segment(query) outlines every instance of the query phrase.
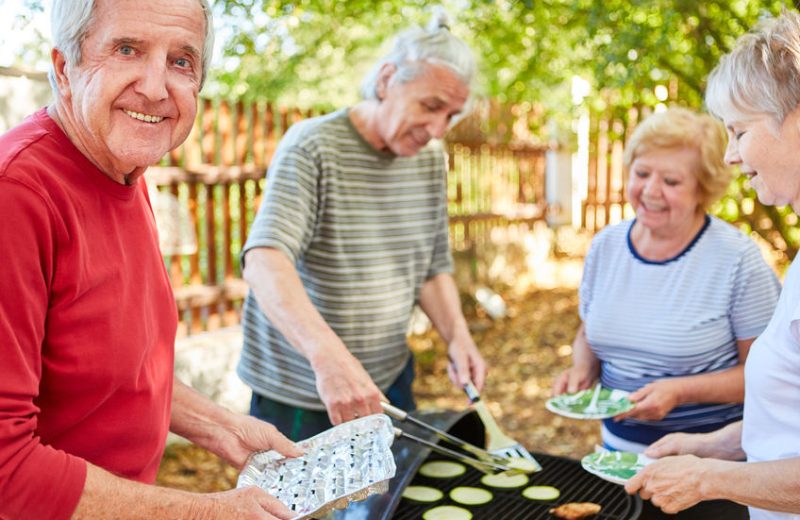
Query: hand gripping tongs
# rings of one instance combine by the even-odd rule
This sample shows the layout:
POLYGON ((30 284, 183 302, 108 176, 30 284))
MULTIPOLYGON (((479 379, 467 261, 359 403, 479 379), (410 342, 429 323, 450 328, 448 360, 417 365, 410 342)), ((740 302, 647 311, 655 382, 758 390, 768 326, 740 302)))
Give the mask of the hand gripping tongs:
POLYGON ((467 455, 420 438, 395 427, 395 436, 406 438, 416 443, 423 445, 440 454, 467 464, 484 473, 489 474, 504 471, 518 471, 508 465, 509 459, 492 454, 485 450, 411 416, 406 412, 388 403, 382 402, 381 404, 386 414, 395 419, 402 422, 408 422, 433 433, 442 440, 478 457, 474 458, 467 455))

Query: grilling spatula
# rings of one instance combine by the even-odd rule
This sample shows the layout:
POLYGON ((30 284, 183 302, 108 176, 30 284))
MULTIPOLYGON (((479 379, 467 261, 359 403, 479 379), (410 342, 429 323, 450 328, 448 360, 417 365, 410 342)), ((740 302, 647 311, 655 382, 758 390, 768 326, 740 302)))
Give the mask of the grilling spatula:
POLYGON ((532 454, 519 443, 502 432, 483 401, 481 401, 480 394, 471 382, 464 385, 464 389, 483 423, 487 431, 488 436, 487 451, 495 455, 505 458, 521 458, 526 459, 536 466, 532 471, 541 471, 543 466, 534 458, 532 454))

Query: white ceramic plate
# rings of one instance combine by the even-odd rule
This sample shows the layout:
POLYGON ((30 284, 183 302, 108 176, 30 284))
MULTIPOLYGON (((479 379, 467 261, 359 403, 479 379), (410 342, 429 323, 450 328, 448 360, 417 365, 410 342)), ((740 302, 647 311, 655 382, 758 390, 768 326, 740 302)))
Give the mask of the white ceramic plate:
POLYGON ((596 404, 596 410, 592 412, 586 412, 591 402, 594 388, 591 388, 571 394, 562 394, 549 399, 545 404, 547 409, 554 413, 574 419, 602 419, 609 418, 632 409, 634 405, 628 398, 629 392, 615 389, 602 388, 596 404))
POLYGON ((610 482, 623 485, 639 471, 654 460, 644 455, 630 452, 612 451, 602 451, 590 454, 586 456, 581 460, 581 464, 584 470, 610 482))

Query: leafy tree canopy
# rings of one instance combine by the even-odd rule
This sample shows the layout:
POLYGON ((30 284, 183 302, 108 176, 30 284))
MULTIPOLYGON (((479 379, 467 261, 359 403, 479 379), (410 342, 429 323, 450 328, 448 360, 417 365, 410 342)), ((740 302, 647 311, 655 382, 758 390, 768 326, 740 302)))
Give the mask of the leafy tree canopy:
MULTIPOLYGON (((604 102, 623 107, 641 103, 652 105, 658 102, 653 89, 658 85, 669 86, 672 97, 692 106, 700 106, 705 78, 721 56, 732 48, 736 38, 753 26, 762 15, 779 13, 786 3, 778 0, 651 0, 646 2, 627 0, 516 0, 442 0, 454 20, 453 31, 468 42, 478 55, 482 71, 480 92, 495 99, 511 101, 534 101, 561 108, 570 100, 569 81, 576 74, 588 79, 595 92, 606 91, 605 97, 593 99, 599 109, 604 102)), ((373 62, 387 49, 393 34, 410 25, 424 25, 431 14, 423 0, 390 1, 340 0, 218 0, 216 5, 227 27, 237 27, 226 35, 224 68, 217 75, 219 92, 225 95, 277 98, 303 106, 314 105, 335 106, 356 100, 358 83, 373 62)))

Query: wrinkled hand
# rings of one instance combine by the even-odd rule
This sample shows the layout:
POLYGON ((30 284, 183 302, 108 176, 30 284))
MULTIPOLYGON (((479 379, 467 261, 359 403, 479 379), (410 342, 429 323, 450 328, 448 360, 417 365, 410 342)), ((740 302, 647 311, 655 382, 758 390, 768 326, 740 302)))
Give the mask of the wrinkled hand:
POLYGON ((297 457, 304 453, 294 443, 279 432, 273 425, 250 416, 237 414, 232 421, 227 436, 219 439, 218 446, 211 450, 219 455, 235 467, 242 468, 245 464, 249 455, 256 451, 275 450, 288 457, 297 457))
POLYGON ((657 421, 662 419, 681 402, 680 395, 680 383, 675 380, 659 380, 650 383, 636 391, 630 394, 628 398, 636 405, 632 410, 618 415, 614 417, 615 422, 628 418, 657 421))
POLYGON ((564 371, 556 377, 552 386, 552 395, 555 396, 565 393, 574 393, 591 387, 599 375, 596 370, 588 366, 573 366, 564 371))
POLYGON ((331 355, 314 366, 316 378, 316 387, 322 401, 326 407, 331 423, 337 425, 361 417, 382 412, 381 401, 388 401, 358 360, 346 350, 337 355, 331 355))
POLYGON ((702 495, 703 484, 706 474, 712 466, 730 463, 713 459, 703 459, 690 455, 663 458, 647 466, 628 481, 625 487, 626 492, 633 494, 638 492, 643 499, 650 499, 652 503, 666 513, 673 514, 693 506, 703 500, 707 500, 714 497, 706 497, 702 495))
POLYGON ((483 388, 486 380, 487 366, 477 347, 469 334, 467 333, 456 337, 448 344, 448 355, 450 362, 448 365, 448 374, 452 382, 460 389, 466 384, 471 381, 480 392, 483 388))
POLYGON ((700 457, 735 461, 745 459, 746 455, 741 448, 741 426, 738 422, 709 433, 696 434, 678 433, 666 435, 654 443, 645 450, 646 455, 653 458, 660 458, 665 456, 690 454, 700 457))
POLYGON ((198 500, 194 508, 189 511, 186 517, 207 520, 215 519, 224 520, 232 518, 254 520, 272 520, 276 519, 285 520, 293 518, 297 515, 274 497, 257 487, 248 487, 224 492, 202 495, 198 500))
POLYGON ((709 434, 672 433, 663 437, 649 446, 644 452, 648 457, 655 458, 659 458, 676 455, 694 455, 702 457, 709 456, 707 446, 709 434))

